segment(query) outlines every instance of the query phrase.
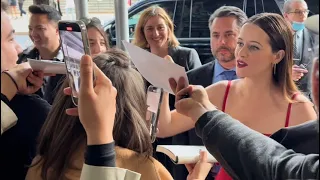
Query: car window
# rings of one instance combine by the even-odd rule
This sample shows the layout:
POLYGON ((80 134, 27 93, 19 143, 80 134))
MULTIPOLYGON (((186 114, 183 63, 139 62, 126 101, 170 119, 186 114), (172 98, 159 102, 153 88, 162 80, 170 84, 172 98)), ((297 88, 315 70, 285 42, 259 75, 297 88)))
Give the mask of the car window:
POLYGON ((173 20, 175 27, 175 36, 178 38, 189 38, 190 22, 190 6, 191 2, 188 0, 183 0, 179 1, 176 1, 176 4, 173 5, 176 6, 175 17, 174 15, 173 20))
POLYGON ((305 0, 308 6, 308 8, 310 11, 309 16, 316 15, 314 14, 319 14, 319 0, 305 0))
POLYGON ((191 37, 209 38, 210 34, 208 25, 208 21, 212 13, 218 8, 225 5, 228 6, 235 6, 243 10, 247 15, 249 17, 258 13, 267 12, 281 13, 281 12, 276 2, 272 0, 262 0, 258 1, 252 0, 244 0, 246 1, 240 0, 206 0, 196 1, 194 0, 193 3, 192 10, 191 37))

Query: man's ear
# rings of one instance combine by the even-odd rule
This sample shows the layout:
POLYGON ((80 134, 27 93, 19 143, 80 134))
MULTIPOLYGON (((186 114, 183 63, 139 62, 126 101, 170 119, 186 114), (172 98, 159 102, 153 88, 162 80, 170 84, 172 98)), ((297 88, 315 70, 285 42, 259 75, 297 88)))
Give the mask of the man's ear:
POLYGON ((275 55, 275 59, 273 63, 276 64, 277 64, 283 59, 285 55, 285 51, 284 50, 280 50, 276 53, 275 53, 274 57, 275 55))

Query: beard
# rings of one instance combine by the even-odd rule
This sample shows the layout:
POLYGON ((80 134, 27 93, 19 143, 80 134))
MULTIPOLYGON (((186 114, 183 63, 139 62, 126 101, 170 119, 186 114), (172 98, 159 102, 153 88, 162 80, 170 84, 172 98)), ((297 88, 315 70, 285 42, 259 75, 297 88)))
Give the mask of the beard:
POLYGON ((234 60, 235 58, 235 49, 232 49, 226 46, 220 46, 219 48, 214 51, 213 52, 214 57, 218 60, 224 62, 229 62, 234 60), (229 52, 230 53, 225 54, 221 54, 220 52, 221 50, 225 50, 229 52))

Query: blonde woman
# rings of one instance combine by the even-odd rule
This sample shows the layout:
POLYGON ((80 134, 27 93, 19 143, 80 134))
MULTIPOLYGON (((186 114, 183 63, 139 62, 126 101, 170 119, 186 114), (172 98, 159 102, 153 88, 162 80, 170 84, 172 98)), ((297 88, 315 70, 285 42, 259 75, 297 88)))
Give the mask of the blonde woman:
POLYGON ((137 25, 135 29, 133 43, 138 46, 149 51, 154 54, 160 57, 165 57, 166 55, 170 55, 175 63, 181 66, 185 67, 186 72, 187 71, 201 66, 201 62, 198 54, 196 50, 179 46, 180 44, 174 34, 174 27, 173 23, 171 19, 167 13, 163 8, 157 6, 153 6, 146 9, 141 15, 137 25))

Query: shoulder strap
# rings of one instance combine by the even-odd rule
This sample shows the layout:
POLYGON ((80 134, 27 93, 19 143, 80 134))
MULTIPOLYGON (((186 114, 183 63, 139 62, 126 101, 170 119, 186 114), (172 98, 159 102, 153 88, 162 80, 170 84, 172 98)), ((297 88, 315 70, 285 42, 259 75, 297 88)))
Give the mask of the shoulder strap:
MULTIPOLYGON (((288 127, 289 126, 289 122, 290 118, 291 110, 292 103, 289 103, 287 111, 286 119, 285 123, 285 127, 288 127)), ((294 100, 295 98, 298 94, 298 92, 297 92, 293 94, 291 99, 294 100)))
POLYGON ((228 83, 225 93, 223 102, 222 111, 225 112, 226 105, 229 92, 231 85, 231 81, 228 81, 228 83))

